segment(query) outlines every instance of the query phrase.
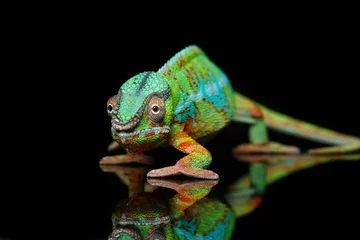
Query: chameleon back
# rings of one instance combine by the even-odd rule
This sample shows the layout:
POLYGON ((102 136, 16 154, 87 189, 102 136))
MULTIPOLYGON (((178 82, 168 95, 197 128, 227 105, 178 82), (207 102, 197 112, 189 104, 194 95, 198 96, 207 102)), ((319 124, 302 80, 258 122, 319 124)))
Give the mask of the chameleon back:
POLYGON ((233 89, 226 75, 207 57, 203 51, 196 46, 189 46, 178 53, 167 62, 158 72, 164 76, 171 87, 171 95, 174 103, 173 122, 176 124, 184 124, 184 131, 191 137, 196 140, 204 136, 208 136, 220 130, 230 122, 234 113, 235 105, 233 89))

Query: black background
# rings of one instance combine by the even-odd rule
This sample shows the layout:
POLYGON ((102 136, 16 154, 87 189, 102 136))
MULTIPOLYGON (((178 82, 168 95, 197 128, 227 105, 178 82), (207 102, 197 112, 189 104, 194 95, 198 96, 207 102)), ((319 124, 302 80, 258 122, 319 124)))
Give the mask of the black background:
MULTIPOLYGON (((149 70, 156 70, 178 51, 191 44, 197 44, 227 74, 236 90, 274 109, 298 118, 352 135, 360 136, 358 110, 358 44, 359 40, 351 16, 332 14, 316 17, 305 14, 263 17, 255 14, 248 18, 240 16, 226 21, 218 21, 212 17, 197 16, 187 21, 172 22, 176 14, 165 17, 158 23, 148 23, 148 16, 135 25, 136 15, 120 19, 114 14, 81 11, 73 15, 61 14, 54 18, 50 12, 43 17, 32 16, 31 21, 21 20, 13 36, 12 58, 19 67, 14 70, 10 80, 23 80, 20 88, 32 96, 26 99, 19 97, 22 106, 31 110, 31 114, 26 115, 33 125, 26 129, 32 137, 26 137, 22 127, 12 147, 19 141, 31 149, 17 148, 11 153, 15 160, 3 162, 2 175, 8 180, 4 188, 0 234, 15 239, 18 235, 44 237, 51 233, 64 239, 105 239, 111 228, 111 214, 117 202, 126 197, 127 189, 114 175, 102 173, 98 166, 99 159, 107 154, 106 147, 111 141, 110 130, 110 119, 106 113, 106 101, 117 92, 122 83, 137 73, 149 70), (28 174, 16 173, 19 168, 28 174), (26 153, 23 158, 17 153, 26 153)), ((238 220, 235 232, 237 238, 259 239, 268 236, 288 238, 297 235, 302 237, 340 234, 343 238, 357 232, 351 225, 358 216, 359 163, 334 163, 294 175, 268 189, 264 204, 248 217, 238 220)), ((246 140, 246 126, 232 124, 208 146, 215 159, 212 168, 221 175, 220 188, 233 181, 246 170, 246 166, 230 158, 231 147, 246 140)), ((270 136, 277 141, 298 145, 304 150, 322 145, 271 132, 270 136)), ((163 158, 176 156, 176 152, 172 149, 154 153, 163 158)))

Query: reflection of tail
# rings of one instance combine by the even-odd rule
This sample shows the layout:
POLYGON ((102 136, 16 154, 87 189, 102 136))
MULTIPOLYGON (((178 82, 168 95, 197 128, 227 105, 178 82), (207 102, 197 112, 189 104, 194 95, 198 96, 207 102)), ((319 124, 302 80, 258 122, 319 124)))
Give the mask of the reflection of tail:
POLYGON ((295 156, 290 156, 264 155, 260 156, 256 155, 242 155, 237 156, 241 161, 252 162, 258 162, 255 164, 251 164, 249 174, 239 179, 233 184, 229 186, 228 191, 225 196, 228 202, 234 211, 236 216, 239 217, 244 216, 250 213, 260 205, 262 199, 261 197, 262 191, 265 187, 286 177, 295 172, 326 163, 334 161, 360 161, 360 154, 354 154, 352 155, 320 156, 305 155, 295 156), (264 171, 260 171, 262 165, 264 171))
POLYGON ((350 152, 359 151, 360 149, 360 138, 354 136, 348 135, 341 133, 328 129, 303 121, 299 120, 278 112, 272 110, 258 103, 254 102, 248 98, 238 93, 235 93, 236 104, 240 106, 241 104, 254 105, 254 104, 260 107, 266 123, 269 127, 275 130, 299 137, 315 141, 321 143, 332 145, 339 145, 335 147, 329 147, 317 149, 309 150, 313 154, 329 154, 350 152))
MULTIPOLYGON (((284 160, 280 163, 275 165, 269 166, 267 172, 267 185, 269 185, 280 180, 285 177, 286 177, 295 172, 316 166, 327 163, 331 162, 340 161, 360 161, 360 154, 354 154, 352 155, 347 155, 325 156, 313 156, 309 155, 288 157, 286 158, 284 155, 284 160)), ((279 157, 278 158, 279 161, 279 157)))

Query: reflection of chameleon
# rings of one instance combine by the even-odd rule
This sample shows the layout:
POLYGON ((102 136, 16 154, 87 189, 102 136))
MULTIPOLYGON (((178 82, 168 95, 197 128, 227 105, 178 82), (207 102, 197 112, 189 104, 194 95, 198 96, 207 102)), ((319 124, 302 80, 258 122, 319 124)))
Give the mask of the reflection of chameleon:
POLYGON ((149 178, 148 182, 153 185, 144 185, 147 169, 121 166, 103 166, 103 171, 115 172, 123 182, 129 185, 129 198, 122 201, 118 204, 112 216, 113 230, 108 239, 227 239, 231 239, 236 219, 247 215, 260 205, 266 187, 271 184, 297 171, 336 160, 360 160, 360 155, 346 155, 333 157, 323 156, 241 156, 242 160, 249 160, 253 162, 260 159, 260 162, 251 164, 249 174, 242 177, 228 187, 224 195, 226 202, 209 195, 212 188, 218 182, 213 180, 185 180, 185 181, 149 178), (176 193, 168 192, 165 188, 175 189, 176 193), (164 188, 156 189, 156 185, 164 188), (263 162, 276 162, 267 164, 263 162), (275 164, 278 160, 281 164, 275 164))
POLYGON ((322 154, 352 152, 360 149, 360 138, 339 133, 297 120, 271 110, 239 93, 233 91, 232 87, 226 75, 197 46, 189 46, 178 53, 156 72, 148 71, 137 75, 131 78, 122 85, 117 95, 110 98, 107 104, 107 110, 112 119, 112 135, 116 143, 127 150, 127 155, 104 157, 100 162, 101 164, 135 162, 149 163, 150 158, 141 153, 160 147, 171 145, 187 155, 178 161, 175 166, 154 170, 148 173, 148 177, 158 177, 182 174, 198 178, 217 179, 218 175, 211 171, 205 169, 209 167, 212 158, 210 152, 201 145, 232 121, 250 124, 249 136, 250 144, 241 144, 234 149, 238 152, 288 153, 299 153, 299 148, 292 146, 288 146, 269 141, 267 131, 267 127, 287 133, 334 146, 310 150, 314 154, 322 154))

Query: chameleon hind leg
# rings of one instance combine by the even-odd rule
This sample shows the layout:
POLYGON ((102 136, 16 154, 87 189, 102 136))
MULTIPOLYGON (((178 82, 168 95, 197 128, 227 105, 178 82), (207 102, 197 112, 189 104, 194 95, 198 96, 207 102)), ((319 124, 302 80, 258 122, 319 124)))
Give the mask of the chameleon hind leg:
POLYGON ((300 153, 300 149, 295 146, 290 146, 275 142, 269 141, 268 132, 267 126, 263 117, 263 113, 260 107, 256 104, 250 100, 243 96, 236 94, 236 112, 233 120, 239 122, 246 123, 250 123, 249 133, 249 137, 250 143, 241 144, 235 147, 233 150, 234 153, 246 154, 253 153, 265 153, 288 154, 296 154, 300 153))
POLYGON ((294 146, 285 145, 280 143, 269 141, 268 136, 267 128, 266 124, 263 119, 256 119, 254 124, 250 125, 249 134, 250 143, 240 144, 233 149, 234 153, 247 153, 245 154, 254 153, 266 153, 287 154, 296 154, 300 153, 300 149, 298 147, 294 146))
POLYGON ((212 157, 209 151, 185 133, 180 131, 170 138, 170 144, 179 150, 188 155, 180 159, 174 166, 168 167, 163 168, 150 171, 147 175, 149 177, 162 177, 180 175, 182 174, 190 177, 206 179, 218 179, 219 177, 215 172, 208 170, 204 170, 211 164, 212 157))

